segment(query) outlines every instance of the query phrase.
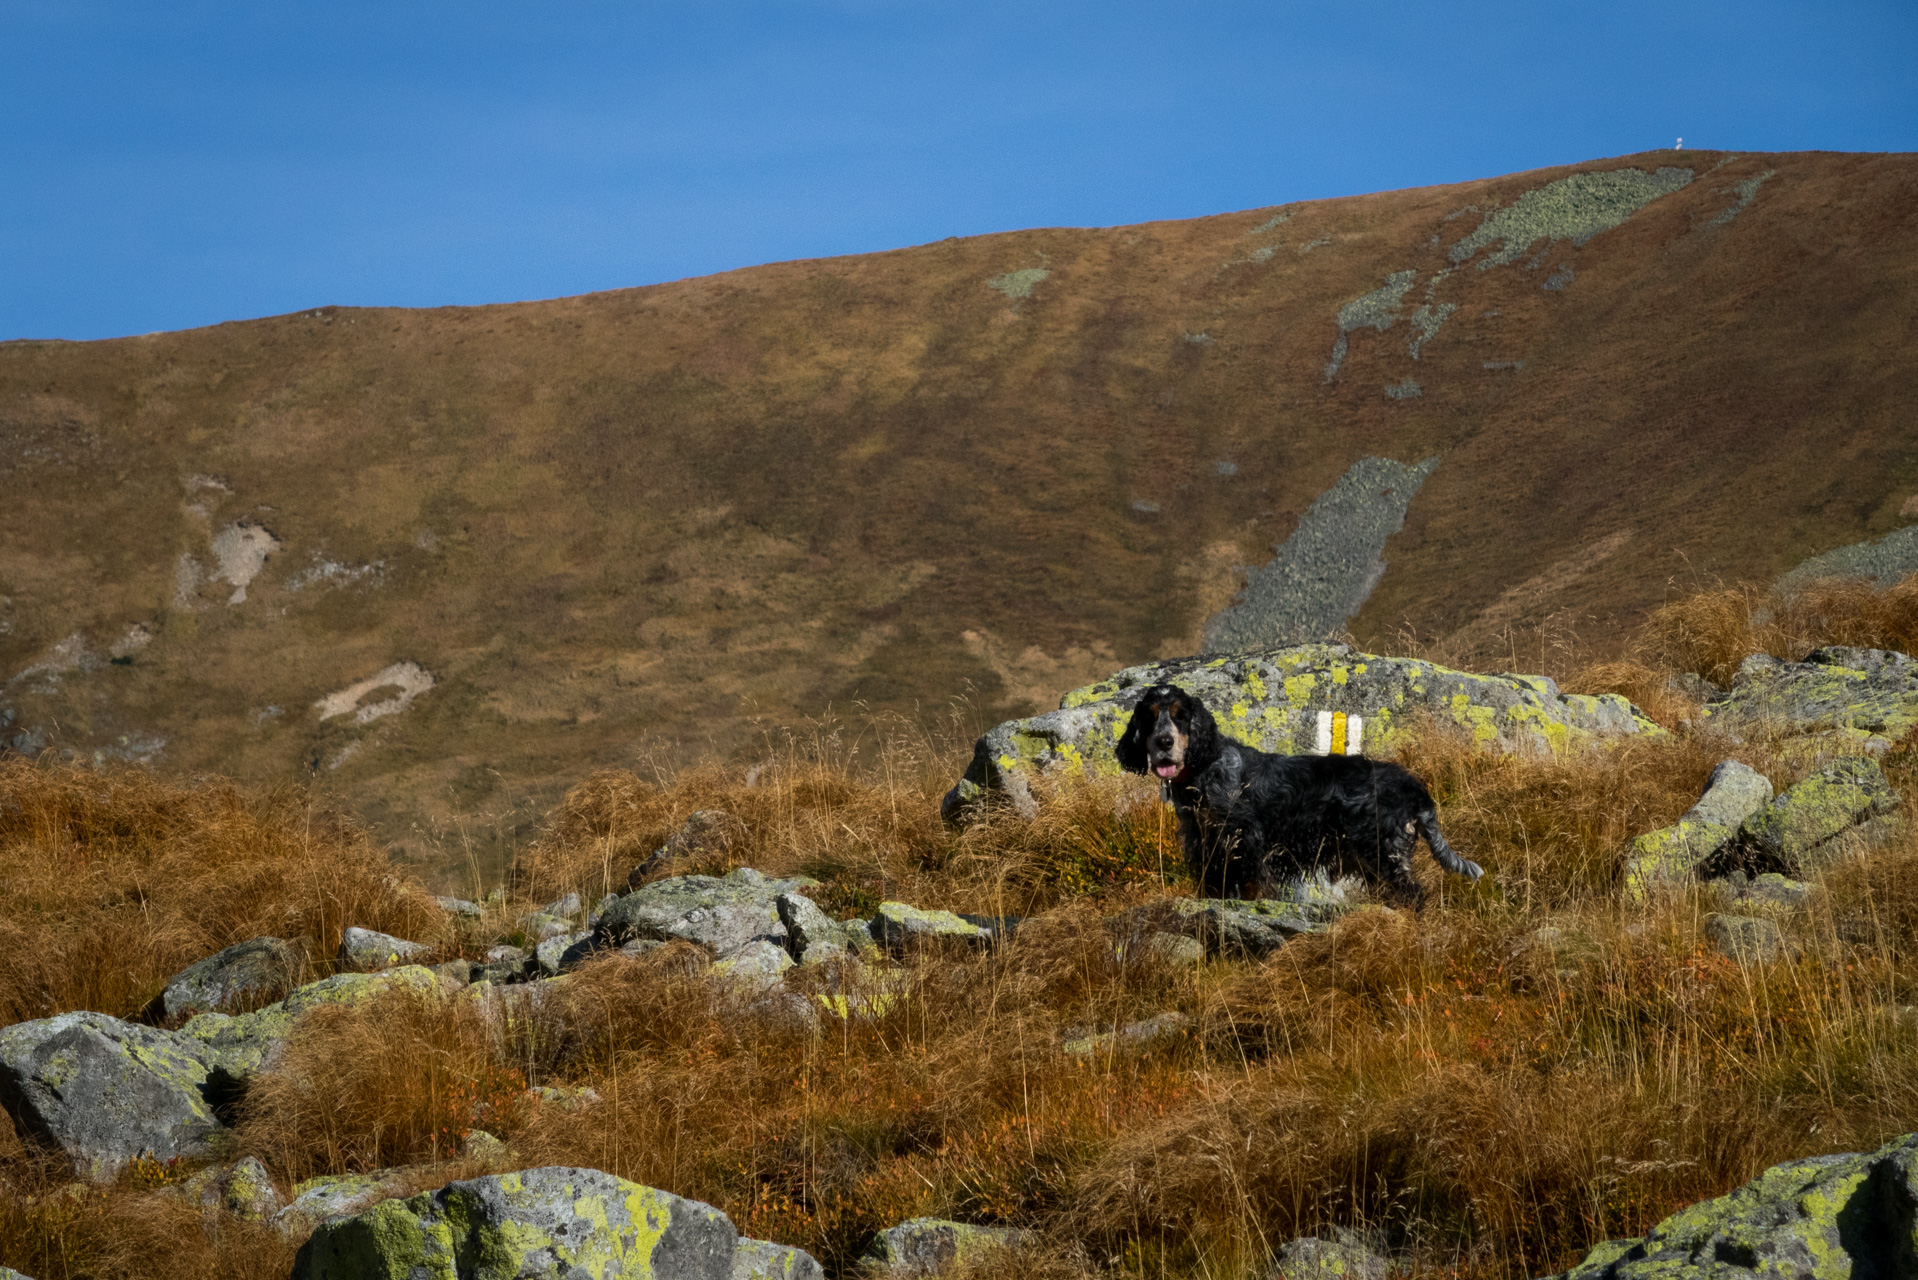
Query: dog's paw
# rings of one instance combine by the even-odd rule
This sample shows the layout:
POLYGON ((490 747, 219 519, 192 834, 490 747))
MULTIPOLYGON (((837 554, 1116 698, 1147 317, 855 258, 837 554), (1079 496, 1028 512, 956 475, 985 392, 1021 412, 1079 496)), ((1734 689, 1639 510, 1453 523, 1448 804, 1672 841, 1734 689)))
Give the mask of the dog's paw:
POLYGON ((1463 873, 1472 883, 1477 881, 1483 876, 1483 869, 1476 863, 1465 859, 1463 873))

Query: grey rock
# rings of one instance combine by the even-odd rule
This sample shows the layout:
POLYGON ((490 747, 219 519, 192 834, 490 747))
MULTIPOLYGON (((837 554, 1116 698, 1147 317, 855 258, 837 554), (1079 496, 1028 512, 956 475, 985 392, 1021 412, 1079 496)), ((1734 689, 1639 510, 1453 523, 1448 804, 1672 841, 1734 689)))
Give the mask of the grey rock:
POLYGON ((1182 968, 1199 966, 1205 958, 1205 946, 1199 938, 1160 930, 1149 933, 1142 942, 1148 952, 1167 965, 1182 968))
POLYGON ((431 945, 406 940, 372 930, 350 927, 344 930, 337 960, 343 968, 361 970, 379 970, 414 961, 431 953, 433 949, 431 945))
MULTIPOLYGON (((1833 761, 1787 789, 1770 804, 1748 817, 1740 828, 1740 842, 1747 855, 1756 861, 1796 873, 1823 865, 1849 846, 1837 839, 1872 819, 1893 814, 1899 799, 1875 760, 1852 758, 1833 761)), ((1861 841, 1877 833, 1858 832, 1861 841)))
POLYGON ((1704 931, 1711 944, 1722 953, 1746 963, 1768 963, 1782 957, 1787 951, 1786 939, 1780 927, 1773 921, 1766 918, 1713 913, 1704 920, 1704 931))
POLYGON ((1908 1277, 1918 1273, 1918 1135, 1905 1135, 1870 1153, 1816 1157, 1779 1164, 1723 1197, 1690 1206, 1667 1218, 1643 1238, 1606 1241, 1594 1247, 1583 1262, 1553 1280, 1764 1280, 1882 1277, 1908 1277))
POLYGON ((1169 682, 1200 698, 1215 713, 1224 736, 1246 745, 1292 755, 1315 751, 1319 711, 1354 713, 1363 717, 1362 742, 1367 754, 1388 753, 1427 717, 1501 750, 1549 752, 1601 738, 1663 731, 1621 697, 1562 694, 1545 676, 1473 675, 1422 661, 1361 653, 1339 644, 1312 644, 1219 658, 1199 657, 1140 665, 1063 696, 1059 711, 1000 724, 978 739, 968 770, 941 803, 947 821, 960 821, 980 803, 999 796, 1027 817, 1037 812, 1028 781, 1035 775, 1083 771, 1099 776, 1119 773, 1114 747, 1142 692, 1156 683, 1169 682))
POLYGON ((904 903, 888 901, 881 903, 869 926, 873 938, 880 946, 897 955, 928 945, 959 943, 984 946, 993 936, 989 929, 950 911, 919 909, 904 903))
POLYGON ((729 1280, 825 1280, 824 1270, 810 1254, 794 1247, 742 1237, 736 1243, 729 1280))
POLYGON ((1175 1040, 1181 1036, 1190 1025, 1190 1018, 1173 1010, 1100 1034, 1068 1034, 1062 1046, 1063 1052, 1072 1056, 1093 1056, 1122 1051, 1137 1051, 1175 1040))
POLYGON ((731 1280, 738 1233, 726 1215, 713 1207, 591 1169, 547 1167, 456 1182, 404 1200, 390 1199, 354 1216, 323 1221, 296 1256, 292 1280, 361 1280, 365 1277, 484 1275, 489 1280, 547 1280, 586 1275, 598 1280, 731 1280))
POLYGON ((449 914, 470 919, 480 919, 485 911, 479 904, 455 897, 439 896, 433 900, 441 909, 449 914))
POLYGON ((582 904, 580 896, 577 892, 570 892, 561 898, 545 905, 541 910, 544 914, 567 918, 575 917, 580 911, 582 904))
POLYGON ((279 1194, 266 1168, 257 1158, 249 1156, 237 1162, 212 1166, 198 1172, 179 1185, 180 1192, 207 1210, 222 1210, 249 1221, 266 1221, 278 1213, 282 1207, 279 1194))
POLYGON ((260 937, 237 943, 191 965, 169 979, 159 1001, 159 1014, 169 1020, 207 1012, 225 1010, 234 1005, 276 999, 298 984, 307 963, 300 947, 276 937, 260 937))
POLYGON ((855 952, 855 943, 845 926, 833 920, 807 895, 794 891, 779 894, 775 900, 779 915, 786 928, 793 955, 801 964, 814 964, 855 952))
POLYGON ((712 973, 733 991, 746 994, 759 994, 781 985, 785 971, 794 967, 794 962, 785 949, 776 943, 761 939, 740 948, 713 966, 712 973))
POLYGON ((1173 908, 1175 915, 1163 931, 1191 937, 1202 945, 1207 955, 1256 959, 1272 953, 1291 938, 1306 933, 1322 931, 1335 912, 1277 899, 1246 900, 1226 899, 1176 899, 1173 908))
POLYGON ((1809 885, 1773 872, 1764 873, 1747 881, 1741 872, 1730 877, 1737 891, 1735 904, 1763 904, 1791 909, 1803 906, 1810 896, 1811 890, 1809 885))
POLYGON ((423 993, 439 990, 438 978, 432 970, 419 966, 406 966, 375 973, 342 973, 302 986, 279 1002, 239 1016, 208 1012, 191 1019, 175 1035, 206 1062, 215 1088, 246 1079, 271 1064, 302 1013, 321 1004, 357 1005, 393 988, 405 988, 423 993))
POLYGON ((550 976, 556 976, 576 966, 593 953, 594 931, 580 930, 554 936, 542 941, 534 952, 539 970, 550 976))
POLYGON ((551 938, 574 931, 574 923, 570 916, 550 914, 544 911, 536 911, 522 917, 518 925, 518 932, 533 941, 536 945, 551 938))
POLYGON ((1737 760, 1723 760, 1715 767, 1698 802, 1673 825, 1637 837, 1623 872, 1627 891, 1636 893, 1686 878, 1737 839, 1741 824, 1773 799, 1774 791, 1769 779, 1737 760))
POLYGON ((476 975, 484 973, 484 967, 475 965, 468 960, 454 959, 432 966, 432 970, 438 979, 442 990, 455 991, 469 985, 476 975))
POLYGON ((329 1175, 308 1179, 295 1185, 292 1199, 269 1220, 276 1228, 288 1235, 304 1234, 326 1220, 362 1212, 382 1202, 407 1195, 409 1186, 416 1185, 417 1167, 408 1166, 378 1170, 365 1174, 329 1175))
POLYGON ((497 945, 488 949, 485 955, 487 964, 495 964, 527 961, 530 954, 526 949, 508 945, 497 945))
POLYGON ((1810 653, 1802 662, 1786 663, 1761 654, 1748 657, 1741 664, 1730 695, 1705 707, 1706 722, 1731 732, 1774 731, 1825 738, 1851 749, 1871 749, 1874 738, 1887 745, 1903 740, 1918 723, 1918 661, 1895 651, 1829 646, 1810 653))
POLYGON ((207 1096, 208 1066, 196 1045, 177 1035, 91 1012, 76 1012, 14 1025, 0 1032, 0 1101, 23 1139, 63 1152, 81 1178, 110 1178, 123 1164, 145 1155, 162 1160, 208 1154, 212 1139, 224 1129, 207 1096))
POLYGON ((512 1160, 512 1150, 502 1139, 484 1129, 467 1129, 462 1135, 462 1156, 468 1160, 500 1163, 512 1160))
POLYGON ((887 1277, 938 1276, 991 1259, 993 1255, 1017 1243, 1022 1233, 1007 1229, 991 1228, 933 1218, 915 1218, 878 1232, 868 1254, 887 1277))
POLYGON ((679 938, 696 944, 721 959, 755 941, 767 940, 786 948, 790 936, 775 902, 779 895, 800 886, 800 881, 683 876, 650 883, 610 905, 595 930, 601 946, 617 947, 634 940, 668 941, 679 938))
POLYGON ((1391 1259, 1355 1238, 1332 1239, 1305 1237, 1290 1241, 1275 1252, 1265 1280, 1385 1280, 1394 1270, 1391 1259))
POLYGON ((33 1280, 33 1278, 4 1265, 0 1265, 0 1280, 33 1280))

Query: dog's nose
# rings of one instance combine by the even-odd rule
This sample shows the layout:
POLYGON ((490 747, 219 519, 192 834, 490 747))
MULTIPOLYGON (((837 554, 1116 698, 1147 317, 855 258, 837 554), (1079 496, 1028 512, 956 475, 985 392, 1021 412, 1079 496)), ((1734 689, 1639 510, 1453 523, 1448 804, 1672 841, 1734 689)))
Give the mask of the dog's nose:
POLYGON ((1174 739, 1170 733, 1160 733, 1154 735, 1151 741, 1151 747, 1160 750, 1168 750, 1172 747, 1174 739))

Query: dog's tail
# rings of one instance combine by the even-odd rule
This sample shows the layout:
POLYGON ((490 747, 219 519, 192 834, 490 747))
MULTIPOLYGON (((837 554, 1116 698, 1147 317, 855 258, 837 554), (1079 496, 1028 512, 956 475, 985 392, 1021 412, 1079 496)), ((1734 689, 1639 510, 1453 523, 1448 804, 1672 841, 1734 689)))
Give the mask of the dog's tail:
POLYGON ((1474 882, 1484 874, 1479 865, 1463 857, 1447 843, 1439 827, 1435 811, 1428 808, 1416 818, 1417 829, 1431 849, 1434 857, 1446 871, 1464 876, 1474 882))

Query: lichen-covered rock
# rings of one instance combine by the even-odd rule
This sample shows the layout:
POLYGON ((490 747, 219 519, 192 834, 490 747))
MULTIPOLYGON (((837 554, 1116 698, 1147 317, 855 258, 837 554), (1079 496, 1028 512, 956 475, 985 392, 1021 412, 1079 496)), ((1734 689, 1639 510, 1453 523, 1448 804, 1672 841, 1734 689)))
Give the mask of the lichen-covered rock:
POLYGON ((1882 815, 1892 814, 1899 799, 1876 762, 1865 757, 1835 760, 1792 786, 1741 824, 1740 838, 1745 850, 1756 861, 1796 873, 1823 865, 1845 847, 1835 839, 1882 815))
POLYGON ((169 980, 158 1001, 158 1013, 168 1020, 221 1010, 233 1005, 281 995, 296 984, 305 967, 305 955, 298 946, 276 937, 260 937, 237 943, 190 965, 169 980))
POLYGON ((736 1243, 729 1280, 825 1280, 824 1270, 810 1254, 794 1247, 742 1237, 736 1243))
POLYGON ((1275 1252, 1265 1280, 1386 1280, 1394 1268, 1389 1258, 1355 1239, 1327 1239, 1316 1237, 1305 1237, 1290 1241, 1275 1252))
POLYGON ((842 923, 833 920, 807 895, 794 891, 779 894, 775 901, 781 920, 785 925, 793 954, 800 964, 818 964, 843 955, 856 954, 858 941, 842 923))
POLYGON ((287 1037, 300 1014, 321 1004, 360 1004, 387 990, 402 988, 424 993, 440 990, 436 973, 422 966, 405 966, 374 973, 341 973, 301 987, 277 1003, 243 1015, 208 1013, 191 1019, 177 1034, 192 1043, 211 1071, 234 1080, 244 1079, 264 1068, 287 1037))
POLYGON ((1729 695, 1703 708, 1707 723, 1735 732, 1766 731, 1818 736, 1856 750, 1879 751, 1905 738, 1918 724, 1918 661, 1893 651, 1832 646, 1814 651, 1799 663, 1778 662, 1760 654, 1742 664, 1729 695))
POLYGON ((992 930, 951 911, 922 909, 900 902, 887 901, 881 903, 869 926, 875 942, 896 955, 930 944, 953 943, 984 945, 992 939, 992 930))
POLYGON ((1241 900, 1235 899, 1174 899, 1173 916, 1164 930, 1195 939, 1209 956, 1255 959, 1269 954, 1298 934, 1323 931, 1329 919, 1340 912, 1280 899, 1241 900))
POLYGON ((109 1178, 126 1162, 146 1155, 160 1160, 205 1155, 222 1126, 207 1095, 208 1068, 196 1045, 180 1036, 92 1012, 71 1012, 0 1029, 0 1100, 21 1137, 61 1151, 81 1177, 109 1178))
POLYGON ((770 880, 742 868, 726 877, 685 876, 656 881, 630 893, 608 906, 595 928, 600 946, 619 946, 634 940, 668 941, 677 938, 698 944, 719 960, 755 941, 766 940, 787 948, 790 936, 776 902, 780 895, 817 882, 802 879, 770 880))
POLYGON ((1681 881, 1737 838, 1741 824, 1775 797, 1770 779, 1737 760, 1724 760, 1715 767, 1698 802, 1673 825, 1636 837, 1623 873, 1627 892, 1642 893, 1659 884, 1681 881))
POLYGON ((773 942, 760 940, 737 950, 726 959, 716 962, 710 971, 733 992, 744 994, 759 994, 780 985, 785 971, 794 967, 794 962, 785 949, 773 942))
POLYGON ((32 1280, 32 1278, 7 1266, 0 1265, 0 1280, 32 1280))
POLYGON ((344 968, 360 970, 380 970, 421 958, 434 950, 430 945, 406 940, 375 931, 354 927, 344 929, 337 962, 344 968))
POLYGON ((555 976, 581 963, 594 952, 594 931, 589 929, 562 933, 545 939, 535 950, 536 961, 540 970, 548 975, 555 976))
POLYGON ((1871 1153, 1818 1157, 1777 1165, 1725 1196, 1691 1206, 1667 1218, 1640 1240, 1609 1240, 1593 1248, 1585 1260, 1555 1280, 1677 1280, 1694 1276, 1723 1280, 1857 1280, 1861 1277, 1908 1277, 1918 1274, 1918 1135, 1908 1134, 1871 1153))
POLYGON ((1363 746, 1368 754, 1390 753, 1421 715, 1463 730, 1485 745, 1507 750, 1557 751, 1595 738, 1661 730, 1621 696, 1564 695, 1544 676, 1476 675, 1421 661, 1360 653, 1338 644, 1312 644, 1216 658, 1194 658, 1140 665, 1064 695, 1058 711, 1000 724, 978 739, 971 764, 941 804, 947 820, 957 820, 982 799, 999 793, 1028 815, 1036 811, 1028 783, 1034 774, 1118 773, 1114 747, 1142 691, 1159 682, 1171 683, 1204 700, 1229 738, 1261 749, 1285 753, 1314 751, 1320 710, 1363 716, 1363 746))
POLYGON ((257 1158, 249 1156, 237 1162, 211 1166, 193 1175, 178 1186, 179 1193, 196 1202, 205 1210, 223 1210, 248 1221, 266 1221, 283 1208, 279 1194, 266 1168, 257 1158))
POLYGON ((406 1196, 419 1182, 422 1169, 416 1165, 378 1170, 364 1174, 327 1175, 307 1179, 294 1185, 292 1199, 271 1218, 272 1225, 287 1235, 300 1235, 331 1218, 360 1213, 384 1201, 406 1196))
POLYGON ((1741 871, 1733 877, 1735 888, 1738 893, 1734 903, 1744 906, 1767 906, 1775 908, 1794 909, 1803 906, 1810 896, 1811 886, 1771 871, 1745 881, 1741 871))
POLYGON ((986 1261, 1017 1242, 1020 1233, 1008 1229, 992 1228, 933 1218, 914 1218, 879 1232, 867 1254, 883 1275, 890 1277, 937 1276, 986 1261))
POLYGON ((1712 912, 1704 920, 1704 932, 1713 947, 1724 954, 1746 963, 1769 963, 1784 955, 1788 946, 1783 932, 1775 922, 1764 918, 1712 912))
POLYGON ((441 910, 449 914, 468 919, 480 919, 484 914, 483 908, 477 903, 451 896, 437 896, 434 900, 441 910))
POLYGON ((364 1280, 369 1277, 508 1280, 560 1280, 561 1276, 599 1280, 730 1280, 738 1236, 731 1221, 718 1209, 589 1169, 547 1167, 451 1183, 437 1191, 383 1202, 360 1214, 321 1223, 296 1257, 292 1280, 364 1280))

